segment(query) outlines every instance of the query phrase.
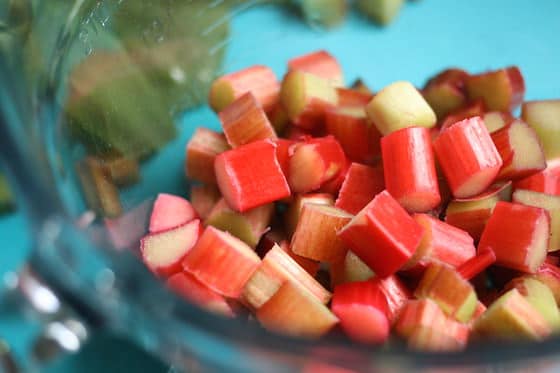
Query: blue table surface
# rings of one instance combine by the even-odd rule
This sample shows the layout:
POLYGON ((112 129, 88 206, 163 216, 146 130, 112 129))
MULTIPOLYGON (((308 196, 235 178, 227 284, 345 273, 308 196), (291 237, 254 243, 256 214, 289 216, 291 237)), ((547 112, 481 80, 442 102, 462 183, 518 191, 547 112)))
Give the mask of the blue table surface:
MULTIPOLYGON (((521 67, 526 79, 528 99, 549 98, 560 98, 560 50, 558 40, 560 33, 560 3, 556 0, 543 0, 536 2, 517 0, 473 0, 467 1, 423 0, 407 3, 398 19, 387 29, 380 29, 353 15, 342 27, 332 33, 312 32, 302 33, 307 27, 290 15, 268 9, 250 11, 237 17, 232 24, 232 41, 227 53, 226 67, 228 71, 245 67, 249 64, 267 63, 279 74, 283 72, 285 61, 291 57, 321 48, 331 51, 347 71, 348 81, 360 76, 377 89, 395 80, 404 79, 420 85, 433 73, 448 66, 459 66, 474 72, 515 64, 521 67), (235 47, 237 38, 248 35, 259 48, 243 49, 242 54, 235 47), (283 37, 298 41, 285 48, 279 48, 275 43, 265 42, 283 37), (288 24, 285 32, 274 34, 279 28, 268 28, 272 24, 288 24), (364 58, 355 48, 368 50, 367 56, 375 55, 375 58, 364 58), (371 27, 371 33, 357 33, 364 27, 371 27)), ((161 363, 132 345, 113 336, 99 335, 94 338, 78 356, 63 359, 52 366, 49 371, 68 372, 77 371, 88 372, 137 371, 164 372, 168 369, 161 363)), ((0 216, 0 239, 3 244, 0 262, 0 278, 8 271, 14 271, 23 264, 32 244, 25 220, 19 213, 0 216)), ((0 338, 5 338, 14 345, 15 352, 21 356, 24 345, 33 334, 32 330, 0 310, 0 338)), ((208 111, 204 111, 198 123, 208 123, 208 111)))

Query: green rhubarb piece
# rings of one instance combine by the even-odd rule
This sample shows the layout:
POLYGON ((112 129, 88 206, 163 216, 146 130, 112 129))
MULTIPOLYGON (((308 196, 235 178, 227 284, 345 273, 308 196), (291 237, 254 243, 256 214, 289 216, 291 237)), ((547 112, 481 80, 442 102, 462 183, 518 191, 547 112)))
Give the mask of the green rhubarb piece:
POLYGON ((327 28, 331 28, 340 24, 344 21, 347 9, 347 0, 303 0, 301 6, 302 11, 306 21, 312 25, 315 25, 327 28))
POLYGON ((0 213, 6 213, 11 211, 15 208, 14 198, 8 183, 4 175, 0 173, 0 213))
POLYGON ((357 4, 360 11, 370 18, 375 22, 383 26, 387 25, 392 22, 399 12, 405 0, 358 0, 357 4))

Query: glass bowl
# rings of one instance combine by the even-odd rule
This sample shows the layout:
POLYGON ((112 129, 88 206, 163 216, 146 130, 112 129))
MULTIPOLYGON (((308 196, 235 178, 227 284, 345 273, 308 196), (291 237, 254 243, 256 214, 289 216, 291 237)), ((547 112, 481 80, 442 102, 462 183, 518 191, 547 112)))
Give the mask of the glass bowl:
POLYGON ((526 99, 560 98, 560 50, 558 46, 560 3, 550 0, 536 3, 506 0, 457 2, 438 0, 411 1, 405 4, 397 20, 388 27, 379 28, 352 10, 340 26, 324 31, 310 16, 304 23, 293 2, 280 1, 78 0, 25 1, 11 0, 2 7, 5 20, 0 36, 0 113, 1 125, 0 150, 6 168, 19 193, 32 229, 35 247, 26 270, 39 275, 90 327, 114 330, 158 354, 178 368, 188 371, 323 371, 337 367, 357 371, 408 371, 413 369, 435 371, 474 371, 491 367, 512 370, 555 370, 560 343, 556 337, 541 343, 476 343, 459 353, 414 353, 397 342, 383 348, 355 344, 337 335, 315 342, 270 334, 247 320, 228 320, 208 313, 175 297, 138 261, 138 239, 145 231, 150 203, 158 192, 188 195, 190 181, 184 177, 185 145, 197 126, 219 129, 219 119, 204 103, 210 81, 218 75, 256 64, 269 65, 280 78, 289 58, 320 49, 328 50, 342 63, 347 84, 359 77, 376 90, 396 80, 408 80, 420 87, 429 76, 451 65, 475 72, 512 65, 520 66, 527 83, 526 99), (91 152, 111 158, 120 153, 140 161, 140 182, 118 189, 122 210, 121 217, 103 218, 88 209, 81 189, 76 164, 91 152))

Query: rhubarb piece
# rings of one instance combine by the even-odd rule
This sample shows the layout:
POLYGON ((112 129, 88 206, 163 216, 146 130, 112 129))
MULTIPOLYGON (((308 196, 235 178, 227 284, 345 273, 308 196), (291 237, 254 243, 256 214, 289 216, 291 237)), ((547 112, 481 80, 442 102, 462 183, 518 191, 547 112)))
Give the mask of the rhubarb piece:
POLYGON ((119 196, 118 190, 112 180, 109 169, 102 164, 97 158, 92 157, 88 157, 76 163, 76 168, 86 202, 90 209, 106 217, 112 218, 117 217, 122 214, 122 207, 119 196))
POLYGON ((470 76, 467 72, 461 69, 457 68, 450 68, 443 70, 428 80, 425 85, 425 88, 436 85, 444 83, 448 83, 463 91, 465 89, 465 85, 466 79, 470 76))
POLYGON ((526 178, 514 182, 514 189, 525 189, 552 195, 560 196, 560 159, 557 160, 547 161, 547 167, 542 171, 536 173, 526 178))
POLYGON ((312 25, 318 25, 327 28, 331 28, 338 25, 344 21, 347 9, 347 0, 303 0, 301 5, 306 21, 312 25))
POLYGON ((472 329, 476 320, 486 312, 487 308, 481 301, 478 301, 477 304, 476 308, 471 319, 468 323, 469 327, 472 329))
POLYGON ((276 145, 276 156, 284 175, 287 178, 289 174, 290 147, 296 143, 295 141, 286 139, 279 138, 274 141, 276 145))
POLYGON ((465 199, 455 199, 448 204, 445 215, 445 221, 449 224, 464 230, 469 233, 477 243, 485 226, 492 213, 494 207, 499 200, 511 201, 511 182, 503 184, 497 184, 491 187, 481 195, 465 199))
POLYGON ((337 235, 337 231, 349 222, 353 216, 344 211, 335 207, 310 203, 303 204, 300 216, 291 243, 291 248, 294 253, 298 255, 318 261, 331 262, 342 260, 346 254, 347 248, 337 235))
POLYGON ((376 23, 382 26, 386 26, 394 20, 398 14, 405 0, 358 0, 358 9, 365 15, 376 23))
POLYGON ((202 220, 206 219, 208 215, 216 203, 220 200, 221 196, 219 191, 216 186, 212 185, 192 185, 190 192, 190 201, 192 206, 198 215, 202 220))
POLYGON ((457 267, 457 271, 464 279, 468 280, 472 279, 482 272, 496 261, 496 256, 493 250, 489 249, 480 252, 475 256, 466 261, 457 267))
POLYGON ((408 127, 388 134, 381 139, 381 144, 385 184, 387 190, 408 212, 426 212, 438 206, 441 201, 434 161, 434 157, 430 138, 429 129, 422 127, 408 127))
POLYGON ((510 180, 522 178, 528 176, 546 168, 546 161, 538 138, 534 130, 521 120, 515 120, 510 124, 490 135, 503 161, 503 164, 497 177, 498 180, 510 180))
POLYGON ((144 262, 151 271, 161 276, 169 276, 182 270, 182 261, 190 250, 194 247, 201 233, 201 225, 199 220, 195 219, 181 226, 165 231, 160 231, 156 233, 152 233, 142 238, 140 248, 144 262))
POLYGON ((239 212, 244 212, 250 209, 290 196, 290 189, 276 156, 276 146, 271 140, 260 140, 225 152, 218 155, 215 160, 214 167, 219 188, 224 198, 230 207, 239 212))
POLYGON ((273 331, 294 336, 309 338, 316 338, 325 334, 334 326, 338 323, 337 317, 324 305, 305 289, 287 280, 271 298, 256 311, 256 316, 260 323, 266 328, 273 331))
POLYGON ((332 135, 326 137, 309 139, 302 143, 294 145, 290 150, 292 152, 289 165, 288 180, 292 192, 297 193, 305 193, 319 189, 324 183, 334 178, 343 168, 346 163, 346 158, 343 150, 338 142, 332 135))
POLYGON ((286 233, 291 237, 295 231, 297 225, 300 218, 301 212, 304 205, 310 203, 321 205, 332 206, 334 203, 332 195, 325 193, 310 193, 308 194, 303 194, 297 195, 291 204, 285 214, 285 221, 286 233))
POLYGON ((214 81, 211 86, 209 96, 209 105, 216 113, 220 112, 237 99, 248 92, 251 92, 264 110, 268 112, 276 105, 279 95, 279 84, 273 71, 268 67, 260 65, 257 65, 229 74, 223 76, 214 81))
POLYGON ((343 242, 380 277, 387 277, 401 268, 412 256, 419 245, 422 237, 423 231, 422 227, 412 219, 391 195, 386 190, 375 196, 373 200, 367 205, 344 227, 338 233, 343 242))
POLYGON ((277 245, 274 245, 268 252, 263 259, 259 267, 251 277, 245 286, 242 297, 253 309, 258 309, 267 301, 268 301, 284 282, 289 281, 295 283, 309 291, 317 300, 324 304, 328 303, 332 295, 322 286, 307 272, 285 251, 277 245))
POLYGON ((365 281, 373 277, 374 275, 373 271, 359 258, 355 254, 348 250, 343 260, 330 263, 330 274, 331 284, 334 286, 349 282, 361 281, 365 281))
POLYGON ((502 266, 528 273, 534 273, 545 260, 549 241, 550 229, 550 217, 547 211, 540 208, 513 203, 499 201, 496 205, 480 239, 478 250, 492 249, 496 255, 496 264, 502 266))
POLYGON ((476 250, 473 242, 473 238, 466 232, 430 216, 426 214, 414 214, 413 217, 415 221, 423 227, 424 231, 421 243, 410 260, 402 269, 409 270, 413 269, 422 271, 432 262, 442 262, 448 264, 453 267, 458 267, 476 255, 476 250))
POLYGON ((440 124, 441 132, 454 124, 463 120, 478 116, 482 117, 486 111, 485 103, 481 100, 477 100, 453 112, 446 116, 444 120, 440 124))
POLYGON ((371 167, 357 163, 352 163, 349 168, 335 203, 335 207, 342 209, 352 214, 356 214, 361 210, 379 193, 383 191, 385 187, 383 169, 380 167, 371 167))
POLYGON ((409 290, 396 275, 392 275, 385 278, 374 277, 371 281, 381 289, 386 298, 388 306, 388 317, 391 324, 394 324, 399 316, 403 308, 412 297, 412 295, 409 290))
POLYGON ((503 339, 512 339, 525 338, 535 340, 541 340, 551 333, 551 329, 547 322, 537 310, 521 295, 517 289, 512 289, 493 302, 484 314, 477 319, 473 327, 473 332, 481 336, 503 339))
POLYGON ((229 145, 233 148, 259 140, 270 139, 276 139, 276 134, 263 109, 252 94, 248 92, 237 99, 218 113, 225 136, 229 145))
POLYGON ((319 270, 320 266, 320 263, 315 261, 298 255, 294 253, 291 249, 288 241, 283 241, 279 243, 280 248, 283 250, 297 263, 308 273, 312 276, 315 276, 319 270))
POLYGON ((416 126, 432 128, 436 122, 436 115, 428 104, 412 84, 408 82, 400 81, 387 86, 377 93, 366 107, 366 112, 368 116, 373 122, 382 135, 386 135, 397 130, 408 127, 416 126))
POLYGON ((215 292, 199 281, 193 276, 185 272, 181 272, 173 275, 168 279, 166 283, 169 288, 185 299, 207 310, 221 314, 226 316, 233 317, 234 313, 231 307, 223 297, 215 292))
POLYGON ((549 252, 560 250, 560 196, 553 196, 528 190, 518 189, 513 194, 513 202, 521 203, 528 206, 532 206, 542 208, 546 210, 550 216, 550 237, 548 249, 549 252))
POLYGON ((560 157, 560 148, 558 145, 560 142, 560 100, 545 100, 541 101, 531 101, 523 103, 522 107, 521 118, 533 128, 534 128, 541 142, 545 156, 547 160, 552 160, 560 157))
POLYGON ((513 280, 506 288, 508 289, 515 288, 541 315, 552 329, 557 332, 560 327, 560 313, 552 291, 543 283, 536 279, 525 276, 513 280))
POLYGON ((105 218, 104 222, 109 238, 115 249, 119 250, 130 249, 137 250, 140 239, 145 235, 147 226, 149 225, 150 216, 153 204, 151 199, 143 202, 116 218, 105 218))
POLYGON ((186 147, 186 152, 185 169, 187 177, 209 184, 215 185, 217 183, 214 171, 214 163, 216 156, 230 149, 225 137, 223 134, 205 128, 199 127, 195 131, 186 147))
POLYGON ((280 135, 284 133, 289 124, 289 119, 287 114, 284 108, 278 103, 268 114, 268 118, 270 122, 276 133, 276 134, 280 135))
POLYGON ((404 338, 408 338, 417 330, 421 328, 439 327, 443 327, 443 321, 446 317, 439 305, 430 299, 422 299, 418 300, 408 300, 402 308, 394 326, 395 333, 404 338))
POLYGON ((544 284, 548 286, 550 290, 551 290, 557 304, 560 304, 560 269, 555 265, 550 264, 545 262, 537 271, 533 276, 544 284))
POLYGON ((451 113, 463 107, 466 102, 466 94, 464 90, 464 84, 469 74, 459 69, 448 69, 441 72, 429 80, 426 84, 422 92, 423 96, 435 112, 438 119, 441 120, 451 113))
POLYGON ((502 165, 502 160, 485 126, 479 116, 456 123, 441 133, 433 144, 438 161, 455 198, 464 198, 474 196, 484 191, 494 180, 502 165))
MULTIPOLYGON (((370 102, 374 95, 370 92, 366 92, 351 88, 352 89, 344 88, 337 88, 338 98, 338 108, 344 108, 353 109, 363 108, 370 102)), ((363 112, 365 116, 365 111, 363 111, 363 112)))
POLYGON ((198 217, 197 216, 196 212, 189 201, 181 197, 169 194, 159 193, 154 203, 150 219, 149 230, 150 233, 155 233, 171 229, 187 223, 198 217))
POLYGON ((373 96, 373 92, 367 84, 360 78, 358 78, 352 83, 351 88, 352 90, 373 96))
POLYGON ((326 112, 325 124, 327 133, 333 135, 339 142, 349 159, 356 162, 367 163, 371 163, 380 156, 380 135, 376 127, 368 123, 364 109, 360 107, 341 107, 329 109, 326 112))
POLYGON ((205 224, 230 233, 244 242, 252 248, 255 248, 261 237, 269 227, 274 210, 273 204, 267 204, 259 206, 241 213, 233 210, 229 207, 224 199, 220 199, 213 208, 205 222, 205 224))
POLYGON ((331 307, 332 311, 339 319, 341 327, 350 338, 359 342, 376 344, 385 342, 389 338, 390 327, 388 316, 388 305, 384 294, 381 289, 372 282, 365 281, 363 282, 352 282, 336 286, 334 290, 331 307))
POLYGON ((196 244, 187 254, 182 263, 184 270, 192 274, 201 282, 218 293, 227 297, 238 299, 245 285, 259 265, 260 259, 252 249, 242 241, 226 232, 221 231, 209 225, 204 231, 196 244))
POLYGON ((335 177, 334 177, 322 184, 320 188, 317 191, 321 193, 327 193, 333 196, 337 196, 343 183, 350 166, 351 162, 347 159, 345 159, 343 164, 340 170, 335 177))
POLYGON ((124 187, 132 185, 136 183, 140 180, 140 173, 138 161, 136 159, 125 157, 107 157, 102 160, 104 166, 108 169, 112 179, 116 186, 120 187, 124 187))
POLYGON ((291 59, 288 63, 288 71, 299 71, 311 74, 326 80, 337 86, 342 86, 344 82, 342 69, 337 60, 329 53, 323 50, 314 52, 291 59))
POLYGON ((466 81, 466 88, 468 96, 470 100, 483 99, 488 110, 510 111, 516 108, 522 103, 525 91, 525 86, 523 77, 519 69, 516 65, 498 70, 469 76, 466 81))
POLYGON ((447 315, 452 317, 461 322, 466 322, 471 319, 476 307, 477 301, 477 295, 472 285, 466 280, 452 267, 446 264, 440 263, 431 263, 426 270, 414 294, 418 299, 428 298, 436 302, 447 315))
POLYGON ((482 117, 484 123, 487 128, 489 133, 493 133, 505 127, 516 119, 508 112, 495 111, 491 111, 486 113, 482 117))
POLYGON ((335 87, 327 79, 299 70, 291 70, 285 77, 282 83, 281 94, 281 102, 286 111, 289 118, 293 124, 306 130, 312 130, 323 125, 326 109, 337 106, 338 98, 335 87))
POLYGON ((470 332, 470 328, 466 325, 455 321, 449 318, 445 317, 441 323, 435 321, 435 325, 425 328, 421 328, 414 330, 408 339, 408 346, 414 350, 429 351, 459 351, 464 349, 467 344, 470 332))

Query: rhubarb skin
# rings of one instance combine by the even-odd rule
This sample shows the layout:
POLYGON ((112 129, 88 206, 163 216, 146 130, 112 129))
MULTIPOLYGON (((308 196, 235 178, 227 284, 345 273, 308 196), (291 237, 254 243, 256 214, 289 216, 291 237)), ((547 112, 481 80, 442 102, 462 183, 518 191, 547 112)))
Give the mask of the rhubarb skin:
POLYGON ((394 326, 395 333, 404 338, 408 338, 412 335, 414 331, 420 328, 443 327, 443 321, 446 317, 445 315, 437 303, 430 299, 422 299, 418 300, 410 300, 403 306, 394 326))
POLYGON ((326 132, 334 136, 339 142, 345 153, 351 161, 372 164, 380 155, 380 135, 376 127, 370 124, 362 107, 340 107, 326 110, 325 119, 326 132))
POLYGON ((288 60, 288 71, 301 71, 315 75, 330 82, 336 86, 342 86, 344 83, 342 68, 336 59, 330 54, 324 50, 320 50, 288 60))
POLYGON ((204 231, 196 244, 187 254, 184 258, 182 264, 184 270, 193 275, 201 282, 218 293, 230 298, 238 299, 242 292, 245 285, 260 264, 260 258, 251 248, 242 241, 226 232, 221 231, 209 225, 204 231))
POLYGON ((461 351, 466 347, 470 333, 470 328, 466 325, 447 317, 443 320, 441 328, 435 327, 421 328, 414 331, 408 339, 408 346, 412 349, 416 350, 436 352, 441 351, 461 351))
POLYGON ((278 238, 274 228, 264 234, 258 245, 256 250, 261 258, 265 256, 276 244, 284 251, 300 266, 308 273, 312 276, 316 275, 319 269, 320 263, 300 256, 294 253, 293 252, 290 247, 289 242, 284 235, 282 238, 278 238))
POLYGON ((433 144, 437 159, 455 198, 465 198, 477 195, 482 192, 493 182, 503 163, 499 153, 480 117, 474 117, 457 123, 442 131, 433 144))
POLYGON ((173 291, 185 299, 207 310, 221 314, 225 316, 232 317, 235 315, 231 307, 223 296, 215 292, 199 281, 193 276, 185 272, 181 272, 173 275, 167 280, 166 285, 173 291))
POLYGON ((224 134, 202 127, 198 127, 195 131, 186 147, 185 170, 187 177, 208 184, 217 185, 214 169, 214 163, 216 156, 230 149, 224 134))
POLYGON ((256 311, 256 316, 259 321, 265 328, 276 332, 293 336, 308 338, 317 338, 325 334, 329 331, 337 324, 339 320, 331 311, 304 288, 292 282, 286 281, 273 296, 256 311))
POLYGON ((505 127, 491 134, 491 137, 503 161, 503 164, 497 177, 498 180, 513 180, 523 178, 542 170, 546 168, 546 161, 538 136, 534 130, 521 120, 516 120, 505 127))
POLYGON ((500 201, 496 205, 490 218, 482 234, 478 247, 478 251, 492 249, 496 255, 496 264, 502 266, 528 273, 534 273, 545 260, 549 243, 550 229, 550 216, 546 210, 540 208, 500 201))
POLYGON ((288 180, 289 174, 289 164, 290 152, 289 148, 297 142, 292 140, 287 139, 279 138, 274 141, 276 145, 276 157, 284 175, 288 180))
POLYGON ((195 210, 189 201, 179 196, 172 195, 170 194, 160 193, 153 204, 149 227, 149 232, 154 233, 167 230, 189 222, 198 217, 195 210))
POLYGON ((190 191, 190 201, 192 206, 198 215, 202 220, 206 219, 214 206, 221 198, 220 193, 218 189, 215 185, 192 185, 190 191))
POLYGON ((260 140, 222 153, 215 158, 214 168, 219 188, 228 205, 235 210, 241 212, 290 196, 291 192, 276 155, 276 145, 270 140, 260 140))
POLYGON ((216 113, 220 112, 234 101, 246 93, 250 91, 263 108, 267 112, 273 109, 278 102, 280 85, 273 71, 268 67, 260 65, 256 65, 223 76, 214 81, 211 86, 209 96, 209 105, 216 113))
POLYGON ((521 113, 521 118, 533 128, 534 128, 542 144, 544 153, 547 160, 552 160, 560 157, 560 146, 557 146, 560 142, 560 99, 554 100, 531 101, 523 103, 521 113))
POLYGON ((456 110, 449 114, 440 122, 439 126, 441 131, 442 131, 453 125, 458 122, 473 117, 478 116, 482 117, 486 111, 485 103, 481 100, 475 100, 467 105, 456 110))
POLYGON ((334 262, 342 260, 346 254, 347 247, 337 235, 337 231, 347 224, 353 217, 343 210, 329 206, 310 203, 305 203, 302 208, 300 217, 291 241, 291 249, 296 254, 314 260, 324 262, 334 262))
POLYGON ((362 282, 352 282, 336 286, 333 293, 333 297, 331 307, 333 313, 339 318, 341 327, 350 338, 358 342, 376 344, 385 342, 389 338, 390 326, 388 316, 388 305, 385 295, 379 287, 372 282, 366 281, 362 282))
POLYGON ((387 190, 408 212, 426 212, 436 207, 441 202, 429 129, 424 127, 408 127, 388 134, 381 139, 381 144, 385 184, 387 190))
POLYGON ((312 130, 322 126, 324 121, 326 109, 338 106, 338 96, 335 87, 327 80, 312 74, 296 70, 289 72, 284 78, 281 88, 281 102, 292 124, 307 130, 312 130))
POLYGON ((364 92, 357 89, 349 88, 337 88, 338 98, 338 107, 343 108, 347 107, 354 108, 363 108, 370 102, 374 95, 370 92, 364 92))
POLYGON ((352 214, 356 214, 361 210, 379 193, 385 189, 384 175, 383 168, 379 166, 375 167, 371 167, 358 163, 351 163, 339 192, 335 203, 335 207, 342 209, 352 214))
POLYGON ((310 193, 306 194, 300 194, 296 195, 294 199, 286 211, 284 216, 284 220, 286 232, 290 238, 295 231, 304 205, 310 203, 329 206, 334 206, 334 201, 332 195, 327 193, 310 193))
POLYGON ((233 148, 259 140, 270 139, 275 140, 277 136, 275 131, 268 119, 264 111, 252 94, 248 92, 237 99, 218 113, 224 133, 228 143, 233 148))
POLYGON ((522 103, 525 91, 525 86, 523 77, 519 68, 515 66, 509 67, 468 77, 466 81, 466 86, 467 94, 470 100, 482 99, 488 110, 509 111, 513 110, 522 103))
POLYGON ((396 322, 403 308, 412 297, 410 290, 406 286, 396 275, 392 275, 385 278, 376 277, 369 281, 372 282, 381 289, 387 301, 388 307, 388 317, 392 326, 396 322))
POLYGON ((493 250, 489 249, 481 251, 475 256, 466 261, 457 267, 457 271, 464 279, 468 280, 472 279, 482 272, 496 261, 496 256, 493 250))
POLYGON ((523 179, 517 180, 513 183, 513 189, 524 189, 556 196, 560 196, 560 159, 551 161, 547 161, 547 167, 543 170, 523 179))
POLYGON ((367 205, 344 227, 337 233, 344 243, 380 277, 386 277, 396 272, 410 259, 421 242, 423 231, 422 227, 411 218, 407 213, 387 191, 383 191, 375 196, 373 200, 367 205), (370 244, 375 241, 375 245, 370 244))
POLYGON ((366 107, 366 113, 378 129, 382 135, 386 135, 394 131, 411 126, 417 126, 431 128, 436 124, 436 115, 428 104, 412 84, 408 82, 395 82, 378 92, 366 107))

